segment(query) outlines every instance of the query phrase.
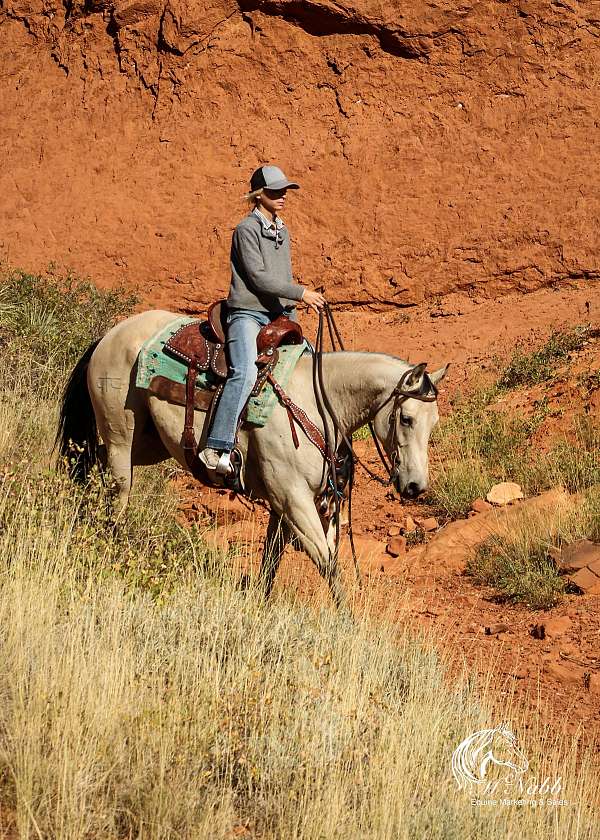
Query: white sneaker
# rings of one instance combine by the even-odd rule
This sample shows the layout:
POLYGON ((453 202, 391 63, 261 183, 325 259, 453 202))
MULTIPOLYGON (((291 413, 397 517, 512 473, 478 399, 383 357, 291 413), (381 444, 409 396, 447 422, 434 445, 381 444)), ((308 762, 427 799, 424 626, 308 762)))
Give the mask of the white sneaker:
POLYGON ((208 447, 199 453, 198 457, 208 470, 215 471, 218 465, 220 457, 220 452, 212 448, 208 447))
POLYGON ((212 448, 208 447, 199 453, 198 457, 209 471, 213 471, 220 475, 226 475, 234 471, 230 461, 230 452, 221 452, 212 448))

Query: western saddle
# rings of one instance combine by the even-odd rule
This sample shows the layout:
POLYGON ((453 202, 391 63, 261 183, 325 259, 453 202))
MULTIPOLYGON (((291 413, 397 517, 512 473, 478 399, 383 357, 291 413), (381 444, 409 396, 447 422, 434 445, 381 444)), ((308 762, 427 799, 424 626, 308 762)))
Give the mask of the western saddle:
MULTIPOLYGON (((226 352, 225 323, 226 301, 218 301, 210 306, 205 321, 195 321, 180 328, 165 345, 166 352, 188 366, 185 385, 172 382, 159 375, 152 380, 148 391, 161 398, 186 407, 182 444, 187 465, 194 477, 206 484, 211 484, 203 464, 198 458, 198 447, 194 432, 194 409, 207 411, 209 424, 228 375, 228 362, 226 352), (197 373, 208 371, 214 375, 215 386, 210 390, 196 388, 197 373)), ((277 348, 283 344, 300 344, 303 340, 302 330, 299 324, 282 314, 260 330, 257 340, 257 360, 258 376, 252 395, 258 394, 267 379, 277 384, 271 375, 278 359, 277 348)))

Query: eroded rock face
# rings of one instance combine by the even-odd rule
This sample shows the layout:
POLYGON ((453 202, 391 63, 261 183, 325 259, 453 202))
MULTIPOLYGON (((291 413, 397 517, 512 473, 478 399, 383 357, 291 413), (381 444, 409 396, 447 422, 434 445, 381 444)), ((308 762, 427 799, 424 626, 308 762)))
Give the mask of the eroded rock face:
POLYGON ((119 280, 141 284, 146 300, 195 311, 228 287, 230 233, 245 209, 242 197, 251 171, 262 162, 277 162, 303 185, 299 195, 290 196, 286 216, 293 234, 295 271, 303 281, 324 284, 332 301, 405 306, 459 289, 479 296, 532 288, 571 277, 600 277, 598 169, 597 119, 600 17, 593 2, 557 6, 543 0, 509 0, 503 3, 414 2, 359 0, 346 6, 324 0, 143 0, 5 0, 0 16, 0 139, 8 164, 0 172, 3 218, 0 257, 27 268, 41 268, 55 260, 108 285, 119 280))

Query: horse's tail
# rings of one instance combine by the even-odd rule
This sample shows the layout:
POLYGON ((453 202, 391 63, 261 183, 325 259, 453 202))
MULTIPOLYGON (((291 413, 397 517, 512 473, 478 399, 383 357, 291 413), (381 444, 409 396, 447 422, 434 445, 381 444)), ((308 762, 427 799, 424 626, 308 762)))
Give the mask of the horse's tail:
POLYGON ((82 485, 87 479, 91 469, 99 460, 99 448, 96 421, 87 382, 87 370, 91 357, 99 342, 98 339, 89 346, 75 366, 69 377, 62 396, 58 428, 54 448, 58 448, 59 457, 68 463, 68 471, 71 478, 82 485))

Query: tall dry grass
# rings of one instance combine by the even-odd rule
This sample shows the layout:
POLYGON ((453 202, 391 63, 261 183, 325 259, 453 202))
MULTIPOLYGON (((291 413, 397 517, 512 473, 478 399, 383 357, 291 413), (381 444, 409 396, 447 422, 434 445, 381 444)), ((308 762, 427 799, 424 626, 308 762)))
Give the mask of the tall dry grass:
POLYGON ((535 719, 526 721, 508 697, 502 716, 512 721, 531 764, 528 781, 561 775, 567 805, 559 807, 472 806, 470 793, 457 790, 450 771, 451 751, 474 730, 498 724, 490 699, 468 676, 450 683, 446 666, 430 645, 381 615, 371 617, 368 605, 355 621, 317 604, 302 604, 285 594, 266 604, 254 589, 241 590, 234 559, 208 550, 200 533, 180 528, 175 519, 176 503, 162 470, 142 471, 128 521, 115 531, 107 514, 107 487, 96 477, 83 493, 56 472, 48 457, 56 413, 56 394, 39 388, 24 401, 28 383, 16 377, 17 386, 0 394, 0 827, 7 837, 79 840, 218 838, 403 838, 453 840, 468 838, 593 838, 597 836, 597 779, 591 756, 576 739, 561 739, 535 719))
MULTIPOLYGON (((556 747, 551 733, 534 724, 523 745, 532 764, 531 779, 562 775, 569 806, 552 808, 472 807, 469 794, 456 790, 450 775, 451 751, 469 733, 495 724, 488 700, 466 679, 453 687, 447 683, 444 666, 429 647, 384 619, 350 621, 327 608, 315 609, 284 597, 265 605, 255 591, 236 588, 235 570, 186 566, 177 584, 160 597, 143 585, 133 585, 107 564, 105 534, 81 547, 81 507, 65 487, 41 482, 15 497, 7 483, 0 499, 2 575, 0 581, 0 812, 5 829, 12 823, 20 838, 226 838, 246 834, 251 837, 332 838, 595 837, 592 811, 596 781, 587 757, 576 767, 576 742, 556 747)), ((527 733, 516 709, 506 708, 520 734, 527 733)))

